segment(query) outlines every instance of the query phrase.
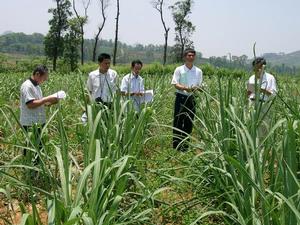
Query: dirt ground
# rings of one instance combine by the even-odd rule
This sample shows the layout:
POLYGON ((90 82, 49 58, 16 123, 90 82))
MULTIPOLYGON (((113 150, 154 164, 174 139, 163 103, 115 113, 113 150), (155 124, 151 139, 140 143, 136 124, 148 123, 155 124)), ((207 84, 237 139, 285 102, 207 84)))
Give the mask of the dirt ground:
MULTIPOLYGON (((16 225, 20 223, 22 219, 22 214, 20 209, 19 202, 18 200, 13 200, 11 204, 7 203, 5 198, 4 198, 0 196, 0 225, 7 225, 11 224, 16 225)), ((44 208, 41 203, 37 203, 36 205, 37 209, 39 212, 40 219, 43 225, 45 224, 46 225, 47 223, 47 214, 45 210, 45 206, 44 208)), ((27 203, 25 204, 27 212, 30 214, 32 213, 32 209, 31 204, 27 203)))

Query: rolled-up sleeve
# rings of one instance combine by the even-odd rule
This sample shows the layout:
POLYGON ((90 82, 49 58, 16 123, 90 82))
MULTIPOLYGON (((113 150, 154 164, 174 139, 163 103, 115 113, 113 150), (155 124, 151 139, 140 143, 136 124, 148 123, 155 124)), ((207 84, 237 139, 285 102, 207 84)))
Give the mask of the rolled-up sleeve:
POLYGON ((273 95, 276 95, 277 91, 277 87, 275 78, 273 78, 271 83, 271 87, 269 88, 272 90, 270 90, 273 95))
POLYGON ((89 92, 92 92, 93 88, 92 90, 92 81, 91 74, 89 74, 87 81, 87 88, 89 92))
POLYGON ((144 92, 145 91, 144 84, 144 79, 142 79, 140 83, 140 92, 144 92))
POLYGON ((202 70, 199 70, 199 76, 198 85, 201 86, 203 82, 203 74, 202 70))
POLYGON ((120 88, 121 92, 123 92, 127 93, 128 91, 128 83, 126 77, 122 77, 124 78, 122 79, 120 88))
POLYGON ((36 99, 35 94, 34 96, 34 92, 30 87, 26 86, 24 87, 22 87, 21 92, 22 97, 26 105, 27 104, 31 102, 36 99))

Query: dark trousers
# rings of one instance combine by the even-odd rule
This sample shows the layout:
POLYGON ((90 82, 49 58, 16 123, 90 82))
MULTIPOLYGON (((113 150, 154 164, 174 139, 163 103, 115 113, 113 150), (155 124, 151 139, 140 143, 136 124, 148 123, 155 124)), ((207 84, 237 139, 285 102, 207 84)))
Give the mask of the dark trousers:
POLYGON ((101 104, 108 107, 108 109, 112 109, 112 102, 105 102, 100 98, 102 97, 97 97, 95 100, 96 103, 101 104))
POLYGON ((175 106, 174 110, 173 135, 173 148, 181 151, 185 151, 188 150, 188 146, 189 138, 186 137, 190 134, 191 134, 193 126, 193 122, 195 114, 195 104, 196 106, 195 100, 193 95, 189 96, 184 95, 179 93, 176 93, 175 106))
MULTIPOLYGON (((34 136, 33 141, 35 142, 34 145, 40 150, 41 150, 43 146, 42 145, 41 134, 43 126, 44 128, 44 123, 43 125, 37 126, 23 126, 24 130, 28 133, 28 132, 32 132, 34 136)), ((38 155, 36 152, 33 156, 29 156, 29 158, 32 162, 34 166, 35 165, 39 164, 40 160, 38 155)), ((26 158, 28 155, 27 148, 23 150, 23 154, 26 158)))

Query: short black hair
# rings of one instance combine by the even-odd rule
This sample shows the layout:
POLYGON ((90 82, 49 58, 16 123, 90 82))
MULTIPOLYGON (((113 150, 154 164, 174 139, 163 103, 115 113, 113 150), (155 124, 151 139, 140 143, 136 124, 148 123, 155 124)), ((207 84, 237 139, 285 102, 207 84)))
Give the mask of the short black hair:
POLYGON ((195 50, 191 48, 188 48, 184 50, 184 57, 188 55, 187 54, 191 53, 196 54, 196 51, 195 50))
POLYGON ((110 61, 111 57, 109 54, 105 53, 101 53, 98 57, 98 62, 100 63, 104 61, 105 59, 109 59, 110 61))
POLYGON ((252 65, 253 67, 259 64, 266 65, 267 64, 265 58, 261 57, 258 57, 254 59, 252 63, 252 65))
POLYGON ((43 75, 48 73, 48 68, 44 65, 39 65, 34 69, 33 74, 34 75, 38 73, 40 74, 38 75, 43 75))
POLYGON ((131 67, 133 68, 136 64, 141 64, 139 65, 143 66, 143 64, 141 60, 133 60, 131 63, 131 67))

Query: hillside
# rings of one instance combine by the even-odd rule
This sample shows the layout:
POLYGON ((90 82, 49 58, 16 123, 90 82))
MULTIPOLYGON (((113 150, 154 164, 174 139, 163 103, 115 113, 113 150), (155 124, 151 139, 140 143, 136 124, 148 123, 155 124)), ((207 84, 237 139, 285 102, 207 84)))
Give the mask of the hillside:
POLYGON ((33 55, 40 56, 44 54, 44 47, 43 43, 44 37, 42 34, 36 33, 29 35, 22 33, 11 33, 7 32, 9 33, 0 36, 0 52, 3 53, 22 54, 29 55, 33 55))
MULTIPOLYGON (((5 32, 7 33, 0 35, 0 52, 10 61, 19 61, 19 60, 44 56, 44 34, 35 33, 30 35, 22 33, 5 32)), ((117 62, 122 64, 127 63, 137 58, 141 60, 145 63, 162 62, 163 46, 150 44, 148 45, 137 44, 133 45, 129 45, 125 43, 119 42, 117 57, 117 62)), ((295 74, 300 66, 300 51, 296 51, 288 54, 282 53, 266 53, 263 55, 267 60, 275 71, 281 73, 290 73, 295 74)), ((211 57, 208 59, 201 57, 201 53, 198 53, 196 64, 203 63, 209 63, 218 67, 249 69, 250 65, 251 59, 246 60, 242 60, 243 56, 239 57, 237 56, 233 57, 231 62, 227 59, 223 57, 211 57)), ((112 54, 114 45, 113 40, 99 40, 97 55, 102 52, 106 52, 112 54)), ((86 39, 85 42, 84 55, 85 61, 91 61, 94 45, 94 39, 86 39)), ((174 63, 174 55, 172 55, 172 47, 169 47, 168 63, 174 63)))
MULTIPOLYGON (((12 56, 16 55, 33 56, 44 56, 44 35, 36 33, 30 35, 22 33, 15 33, 7 32, 6 34, 0 35, 0 53, 4 53, 8 54, 12 56)), ((161 62, 163 53, 163 45, 155 45, 151 44, 147 45, 137 44, 133 45, 129 45, 125 43, 119 42, 118 46, 117 61, 119 63, 127 63, 137 58, 141 60, 146 63, 161 62)), ((114 42, 111 40, 100 40, 98 44, 98 48, 97 55, 102 52, 106 52, 112 54, 114 46, 114 42)), ((85 61, 91 61, 92 59, 94 44, 94 39, 86 39, 84 51, 85 61)), ((170 53, 168 58, 169 62, 174 61, 170 53)), ((172 47, 169 47, 169 51, 172 52, 172 47)), ((201 52, 197 54, 201 56, 201 52)))
POLYGON ((294 51, 296 52, 288 53, 289 54, 281 53, 268 53, 264 54, 264 56, 268 61, 274 65, 280 65, 284 64, 286 66, 291 66, 300 67, 300 51, 294 51))

